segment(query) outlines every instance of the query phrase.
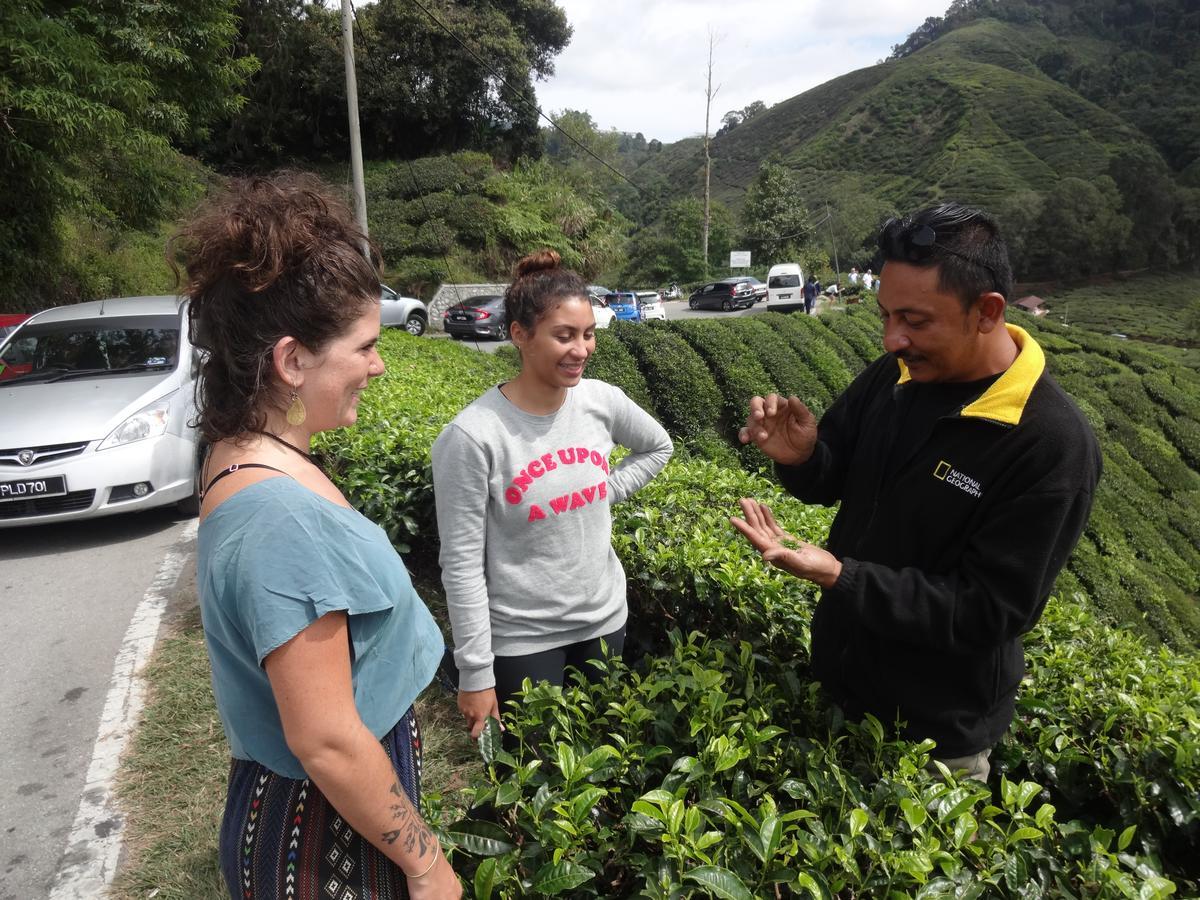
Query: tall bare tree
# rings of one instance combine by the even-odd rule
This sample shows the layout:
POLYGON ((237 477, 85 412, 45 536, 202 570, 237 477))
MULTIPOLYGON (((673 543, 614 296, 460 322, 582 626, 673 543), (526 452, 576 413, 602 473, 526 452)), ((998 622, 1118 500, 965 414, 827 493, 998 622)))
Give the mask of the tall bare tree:
POLYGON ((706 97, 706 114, 703 146, 705 159, 704 209, 702 249, 705 278, 707 278, 709 262, 708 257, 710 222, 710 178, 711 174, 710 135, 710 115, 712 103, 721 85, 714 89, 712 85, 713 61, 713 52, 716 40, 715 32, 710 26, 709 33, 709 46, 707 70, 706 97))

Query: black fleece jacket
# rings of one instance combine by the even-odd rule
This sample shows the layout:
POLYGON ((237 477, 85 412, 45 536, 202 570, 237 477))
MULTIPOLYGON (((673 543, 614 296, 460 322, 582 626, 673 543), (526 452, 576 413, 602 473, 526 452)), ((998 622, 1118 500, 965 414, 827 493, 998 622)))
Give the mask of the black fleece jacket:
POLYGON ((1027 333, 1011 324, 1008 329, 1021 349, 1015 362, 979 398, 936 422, 926 438, 888 466, 909 383, 906 370, 889 353, 862 372, 820 420, 818 443, 811 460, 799 466, 776 466, 782 484, 806 503, 842 504, 829 534, 828 549, 844 564, 838 583, 823 592, 811 623, 813 673, 851 716, 871 712, 886 725, 903 721, 907 738, 936 740, 938 757, 962 756, 990 748, 1009 727, 1024 666, 1021 636, 1037 622, 1056 578, 1085 527, 1102 466, 1096 438, 1078 408, 1046 370, 1042 350, 1027 333))

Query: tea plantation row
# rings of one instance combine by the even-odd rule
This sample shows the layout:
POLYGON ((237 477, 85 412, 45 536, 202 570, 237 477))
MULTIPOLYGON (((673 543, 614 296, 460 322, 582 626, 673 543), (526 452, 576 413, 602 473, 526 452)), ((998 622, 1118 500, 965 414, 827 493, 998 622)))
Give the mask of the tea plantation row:
MULTIPOLYGON (((486 763, 471 789, 497 820, 442 823, 477 897, 560 894, 574 896, 1161 896, 1200 889, 1200 665, 1193 654, 1158 643, 1156 626, 1113 628, 1098 614, 1140 610, 1157 599, 1180 647, 1192 640, 1162 592, 1166 582, 1136 543, 1126 509, 1109 513, 1118 528, 1088 532, 1096 553, 1079 565, 1026 644, 1031 667, 1011 734, 997 749, 990 786, 934 779, 922 769, 930 747, 895 741, 892 723, 843 721, 825 702, 808 672, 808 626, 813 590, 764 566, 726 523, 741 495, 769 499, 794 533, 822 541, 832 513, 794 502, 754 469, 764 460, 728 442, 748 393, 779 387, 827 405, 878 346, 877 324, 858 313, 820 320, 777 316, 610 330, 587 373, 613 381, 661 417, 682 447, 661 477, 615 511, 614 541, 629 576, 631 663, 614 662, 600 685, 533 689, 512 724, 516 735, 538 734, 540 757, 525 742, 513 756, 501 751, 493 733, 482 745, 486 763), (1082 592, 1112 566, 1110 593, 1093 607, 1082 592), (1120 565, 1144 578, 1145 598, 1118 587, 1127 576, 1120 565)), ((438 431, 468 400, 513 372, 513 361, 440 342, 388 334, 383 344, 390 372, 363 400, 359 429, 329 437, 325 447, 351 500, 385 527, 415 566, 430 567, 437 551, 427 452, 438 431)), ((1154 515, 1150 535, 1195 524, 1168 511, 1187 502, 1156 477, 1154 466, 1183 461, 1169 437, 1150 442, 1149 425, 1109 401, 1090 402, 1092 419, 1102 426, 1108 472, 1123 465, 1154 515), (1118 410, 1145 444, 1113 452, 1118 410)), ((1190 390, 1154 360, 1118 359, 1108 378, 1137 379, 1157 409, 1190 390)), ((1049 351, 1085 363, 1107 351, 1046 330, 1060 344, 1049 351)), ((1100 378, 1086 381, 1105 398, 1100 378)))
MULTIPOLYGON (((1015 313, 1016 321, 1035 335, 1047 352, 1051 370, 1078 401, 1095 429, 1103 447, 1105 471, 1090 525, 1058 586, 1065 592, 1085 591, 1106 617, 1180 649, 1200 646, 1200 419, 1200 375, 1129 343, 1015 313)), ((714 436, 733 447, 749 395, 773 390, 797 394, 820 412, 858 371, 882 352, 876 316, 861 307, 820 317, 769 315, 707 321, 695 320, 645 328, 622 324, 601 335, 592 374, 619 385, 643 401, 650 396, 660 420, 686 445, 710 458, 727 450, 714 436)), ((743 464, 754 469, 766 462, 756 451, 741 451, 743 464)))

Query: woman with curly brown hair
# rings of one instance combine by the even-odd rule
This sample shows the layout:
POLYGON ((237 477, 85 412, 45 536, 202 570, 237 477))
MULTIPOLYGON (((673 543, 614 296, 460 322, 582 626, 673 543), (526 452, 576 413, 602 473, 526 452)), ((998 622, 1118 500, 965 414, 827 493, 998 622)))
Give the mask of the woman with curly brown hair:
POLYGON ((511 339, 522 359, 517 377, 491 389, 467 407, 440 433, 432 451, 443 582, 456 646, 455 659, 459 673, 459 707, 474 738, 520 688, 524 678, 562 685, 567 666, 594 678, 599 674, 589 661, 622 651, 627 611, 625 574, 611 544, 611 506, 639 490, 665 466, 674 447, 660 424, 613 385, 581 377, 595 346, 595 320, 586 285, 577 274, 561 267, 558 254, 548 250, 522 258, 504 298, 511 339), (610 471, 609 457, 616 444, 632 452, 610 471))
POLYGON ((217 704, 232 756, 219 862, 233 898, 458 898, 459 882, 419 812, 422 740, 411 704, 436 673, 442 638, 383 530, 355 512, 308 452, 314 433, 355 424, 360 393, 385 370, 376 348, 380 325, 379 284, 375 265, 360 254, 364 239, 346 208, 314 177, 285 175, 236 181, 207 204, 173 240, 174 253, 184 267, 193 341, 206 351, 199 400, 199 424, 211 450, 205 473, 197 562, 201 609, 217 704))

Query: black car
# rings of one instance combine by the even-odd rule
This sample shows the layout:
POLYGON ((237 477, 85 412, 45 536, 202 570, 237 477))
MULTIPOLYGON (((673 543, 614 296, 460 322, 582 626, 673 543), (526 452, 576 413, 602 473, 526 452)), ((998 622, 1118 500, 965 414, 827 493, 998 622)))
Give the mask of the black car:
POLYGON ((743 279, 737 278, 706 283, 689 296, 689 308, 694 309, 719 309, 727 311, 751 306, 755 301, 755 292, 750 283, 743 279))
POLYGON ((470 337, 490 337, 499 340, 507 340, 509 335, 503 295, 482 295, 470 297, 448 308, 443 314, 443 326, 445 331, 455 339, 461 340, 470 337))

